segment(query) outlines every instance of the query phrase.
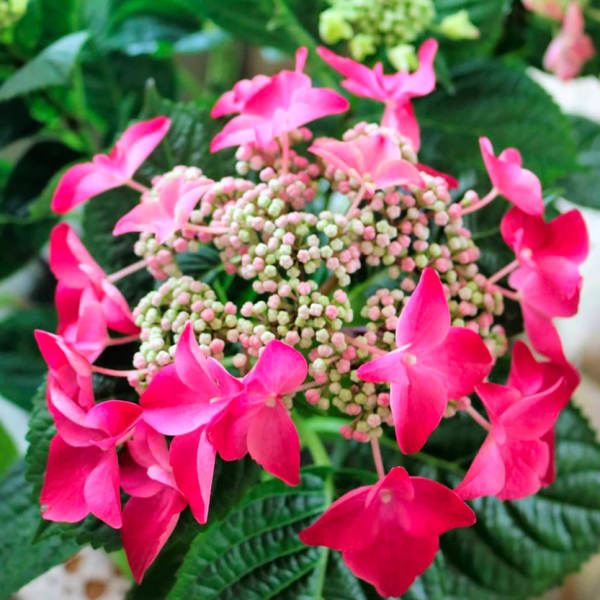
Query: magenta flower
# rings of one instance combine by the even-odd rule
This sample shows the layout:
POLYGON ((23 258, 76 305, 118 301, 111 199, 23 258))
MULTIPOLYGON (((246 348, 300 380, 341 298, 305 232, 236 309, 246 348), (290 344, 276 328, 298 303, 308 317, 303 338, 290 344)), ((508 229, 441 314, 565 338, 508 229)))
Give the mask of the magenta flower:
POLYGON ((586 226, 578 210, 572 210, 547 223, 540 217, 532 217, 515 208, 506 214, 502 221, 501 230, 505 241, 515 252, 521 266, 509 276, 509 285, 520 292, 525 328, 535 349, 557 363, 565 364, 561 341, 552 321, 553 317, 569 317, 577 313, 582 282, 579 268, 589 253, 589 241, 586 226))
POLYGON ((171 535, 179 519, 179 515, 186 507, 185 499, 178 489, 169 462, 169 451, 165 437, 160 434, 143 422, 139 422, 135 428, 133 440, 127 442, 126 448, 120 454, 120 471, 122 487, 131 497, 124 506, 121 533, 124 548, 134 579, 139 583, 171 535))
POLYGON ((375 485, 361 487, 341 497, 311 526, 300 533, 300 540, 307 545, 328 547, 342 552, 344 562, 356 576, 373 585, 381 596, 397 598, 406 592, 416 578, 432 563, 439 548, 439 536, 454 528, 472 526, 476 520, 474 512, 452 491, 439 483, 419 477, 410 477, 402 467, 396 467, 375 485))
POLYGON ((160 370, 139 400, 144 412, 144 420, 152 427, 163 434, 177 436, 190 433, 205 425, 228 404, 231 398, 243 391, 243 384, 224 369, 218 362, 211 358, 207 359, 200 349, 194 335, 191 321, 185 327, 178 341, 174 362, 160 370))
POLYGON ((92 361, 99 354, 98 347, 102 346, 101 341, 108 339, 99 314, 98 304, 101 310, 107 328, 123 333, 134 334, 139 332, 126 300, 90 255, 68 223, 61 223, 53 229, 50 242, 50 267, 58 281, 56 299, 59 316, 58 332, 78 344, 79 330, 83 328, 81 347, 91 346, 90 352, 92 361), (92 323, 82 320, 81 316, 90 306, 100 320, 92 323))
POLYGON ((523 4, 528 10, 540 14, 557 21, 562 21, 564 14, 563 8, 558 0, 523 0, 523 4))
POLYGON ((348 58, 341 57, 323 47, 318 48, 319 55, 332 67, 347 78, 340 84, 354 95, 380 101, 386 105, 382 125, 397 130, 412 141, 415 151, 419 151, 420 143, 419 128, 410 99, 431 93, 435 89, 436 79, 433 64, 438 48, 437 40, 429 39, 419 49, 419 68, 415 73, 399 72, 393 75, 384 75, 382 63, 378 63, 373 70, 348 58))
POLYGON ((480 384, 476 389, 485 406, 491 421, 490 431, 464 479, 455 490, 461 498, 466 499, 494 495, 501 500, 518 500, 535 493, 550 479, 551 467, 551 449, 548 437, 560 412, 569 401, 564 378, 560 377, 552 386, 530 395, 521 393, 518 389, 490 383, 480 384))
POLYGON ((165 117, 159 117, 149 121, 138 123, 128 128, 117 142, 109 155, 100 154, 95 156, 91 162, 79 164, 69 169, 62 177, 55 192, 51 206, 53 211, 60 214, 64 214, 76 206, 105 191, 131 183, 131 179, 136 171, 157 146, 168 131, 171 121, 165 117))
POLYGON ((128 437, 132 429, 141 418, 142 410, 137 404, 115 400, 110 400, 96 405, 87 412, 66 396, 59 386, 55 384, 50 391, 54 409, 62 414, 62 419, 56 421, 58 433, 51 442, 44 484, 40 498, 43 519, 62 522, 78 522, 91 513, 114 528, 120 528, 122 524, 119 490, 120 483, 118 460, 116 447, 128 437), (66 432, 68 439, 63 439, 62 432, 66 432))
POLYGON ((592 38, 585 33, 584 17, 579 2, 571 1, 568 6, 563 21, 561 30, 548 47, 543 60, 545 69, 553 73, 562 80, 566 81, 575 77, 580 73, 585 62, 594 56, 595 50, 592 38))
POLYGON ((307 364, 301 353, 277 340, 273 340, 267 344, 253 370, 244 379, 245 393, 235 397, 219 417, 209 426, 209 438, 224 460, 237 460, 248 454, 269 472, 289 485, 299 484, 300 445, 297 431, 283 401, 283 396, 294 393, 307 377, 307 364))
POLYGON ((274 76, 252 96, 247 99, 240 115, 233 118, 213 140, 210 151, 214 152, 226 147, 253 144, 264 148, 274 139, 284 135, 314 120, 347 110, 349 105, 345 98, 333 90, 313 88, 311 79, 302 72, 307 53, 306 48, 300 48, 296 54, 296 72, 285 70, 274 76))
POLYGON ((358 375, 363 381, 378 382, 391 382, 391 405, 398 443, 404 453, 418 452, 440 422, 450 399, 458 399, 471 393, 476 385, 482 382, 491 370, 493 359, 479 335, 465 328, 450 326, 450 313, 439 276, 434 270, 428 268, 423 271, 418 285, 401 313, 396 330, 397 349, 359 368, 358 375))
POLYGON ((211 118, 217 118, 229 114, 242 112, 248 100, 271 81, 270 77, 263 75, 257 75, 251 79, 240 80, 234 86, 232 90, 225 93, 220 97, 213 107, 211 114, 211 118))
POLYGON ((346 142, 325 138, 318 139, 309 147, 309 151, 319 156, 328 163, 343 171, 349 177, 355 179, 363 186, 372 193, 376 190, 394 186, 413 185, 424 188, 425 184, 417 168, 403 158, 399 147, 390 137, 380 133, 370 135, 360 136, 351 141, 346 142))
POLYGON ((506 198, 527 214, 539 216, 544 212, 541 183, 535 174, 526 169, 522 168, 522 159, 518 150, 511 148, 504 150, 499 157, 495 156, 492 144, 488 138, 482 137, 479 141, 484 162, 490 178, 495 189, 506 198))
POLYGON ((192 182, 186 181, 185 176, 181 175, 168 182, 160 191, 157 199, 149 198, 144 200, 125 215, 117 222, 113 231, 114 236, 130 232, 144 232, 155 233, 157 244, 162 244, 169 236, 182 229, 189 219, 190 215, 205 192, 215 183, 210 178, 192 182))

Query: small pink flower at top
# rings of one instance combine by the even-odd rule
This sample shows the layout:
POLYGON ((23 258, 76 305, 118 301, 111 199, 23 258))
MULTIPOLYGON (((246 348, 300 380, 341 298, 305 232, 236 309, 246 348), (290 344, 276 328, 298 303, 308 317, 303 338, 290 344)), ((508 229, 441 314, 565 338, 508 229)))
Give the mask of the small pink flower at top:
POLYGON ((190 215, 203 195, 210 189, 214 182, 209 179, 203 179, 191 182, 186 180, 183 174, 169 181, 158 193, 158 198, 146 198, 117 222, 113 231, 114 236, 130 232, 146 232, 155 234, 157 243, 161 244, 174 233, 182 229, 189 219, 190 215))
MULTIPOLYGON (((72 340, 77 341, 77 332, 82 321, 81 315, 89 305, 94 305, 94 310, 100 307, 107 327, 121 333, 136 334, 139 330, 135 323, 127 302, 116 287, 110 282, 102 269, 93 259, 70 226, 62 222, 53 229, 50 242, 50 268, 58 280, 56 295, 56 302, 59 314, 59 322, 58 331, 60 335, 70 335, 72 340)), ((81 344, 90 346, 92 355, 97 352, 102 334, 101 322, 87 323, 84 319, 85 334, 81 344), (94 340, 93 326, 95 326, 97 338, 94 340)))
POLYGON ((567 8, 560 32, 550 44, 544 56, 544 68, 553 73, 562 80, 566 81, 575 77, 580 73, 585 62, 594 56, 595 50, 592 38, 585 33, 585 26, 583 14, 578 2, 572 1, 567 8))
POLYGON ((100 154, 96 155, 91 162, 79 164, 69 169, 62 177, 55 192, 51 206, 53 211, 60 214, 64 214, 76 206, 105 191, 128 184, 137 170, 165 136, 170 126, 170 120, 165 117, 158 117, 149 121, 138 123, 128 128, 117 142, 112 150, 108 155, 100 154))
POLYGON ((169 461, 169 451, 165 437, 143 422, 136 424, 132 440, 127 442, 126 447, 119 455, 121 484, 126 493, 131 496, 123 508, 121 535, 124 549, 134 578, 140 584, 144 575, 168 540, 187 504, 184 497, 178 488, 169 461))
POLYGON ((523 0, 523 4, 528 10, 545 16, 557 21, 562 21, 564 14, 563 8, 558 0, 523 0))
POLYGON ((362 365, 357 372, 360 379, 372 382, 391 382, 391 393, 390 404, 393 415, 398 443, 403 452, 410 453, 419 451, 441 420, 450 399, 458 399, 471 393, 476 385, 482 382, 492 368, 493 360, 480 336, 465 328, 451 327, 449 308, 439 276, 433 269, 428 268, 423 271, 418 285, 400 315, 396 331, 397 349, 371 362, 362 365))
POLYGON ((214 105, 211 114, 211 118, 217 118, 229 114, 242 112, 248 100, 271 81, 270 77, 263 75, 257 75, 251 79, 246 79, 239 81, 234 85, 233 89, 223 94, 214 105))
POLYGON ((326 162, 341 170, 349 177, 355 179, 372 194, 376 190, 394 186, 411 185, 424 188, 425 184, 417 168, 403 158, 399 146, 388 136, 382 133, 376 133, 371 135, 360 136, 350 141, 345 142, 327 138, 318 139, 309 147, 309 151, 320 157, 326 162))
POLYGON ((474 512, 452 491, 439 483, 420 477, 410 477, 402 467, 395 467, 384 478, 374 485, 361 487, 341 497, 311 526, 300 533, 300 540, 311 546, 325 546, 342 552, 343 561, 355 575, 373 585, 381 596, 397 598, 406 592, 417 577, 426 570, 433 561, 439 547, 439 536, 452 529, 474 525, 476 518, 474 512))
POLYGON ((331 66, 346 77, 341 85, 354 95, 380 101, 386 105, 382 125, 394 129, 411 140, 415 151, 419 151, 420 143, 419 129, 410 100, 412 98, 427 95, 435 89, 436 79, 433 64, 438 48, 437 40, 431 39, 424 42, 419 51, 419 68, 415 73, 399 72, 393 75, 384 75, 382 63, 378 63, 372 70, 365 66, 348 58, 341 57, 323 47, 318 48, 319 55, 331 66))
POLYGON ((553 427, 560 412, 569 401, 564 378, 560 377, 552 386, 532 395, 524 395, 517 389, 487 382, 477 386, 476 390, 485 406, 491 421, 491 429, 465 477, 455 491, 463 499, 494 495, 501 500, 517 500, 536 493, 549 479, 551 452, 547 436, 553 427))
POLYGON ((233 118, 213 140, 210 151, 214 152, 226 147, 253 144, 263 148, 267 147, 271 141, 288 133, 314 120, 347 110, 349 105, 345 98, 333 90, 313 88, 311 78, 302 73, 307 53, 306 48, 300 48, 296 54, 296 71, 281 71, 246 101, 240 115, 233 118))
POLYGON ((224 460, 237 460, 248 454, 269 472, 289 485, 299 484, 300 447, 298 434, 282 398, 287 394, 293 394, 304 381, 307 375, 306 359, 296 350, 277 340, 273 340, 267 344, 253 369, 244 379, 245 392, 233 399, 226 409, 209 427, 209 438, 224 460))
POLYGON ((483 159, 494 188, 502 195, 527 214, 541 216, 544 211, 541 183, 535 174, 526 169, 522 168, 522 160, 519 151, 513 148, 507 148, 496 158, 491 142, 488 138, 482 137, 480 143, 483 159))
POLYGON ((551 319, 555 317, 569 317, 577 313, 582 282, 579 268, 589 253, 589 242, 586 225, 579 211, 572 210, 547 223, 540 217, 530 216, 513 207, 504 217, 501 224, 501 232, 506 242, 515 252, 521 266, 509 276, 509 285, 521 293, 521 304, 525 327, 534 348, 557 363, 565 363, 559 336, 551 319))
POLYGON ((139 406, 130 402, 111 400, 103 402, 86 411, 70 399, 59 385, 54 384, 49 391, 54 412, 60 414, 61 419, 55 418, 58 433, 51 441, 46 472, 40 499, 43 519, 70 523, 82 520, 90 513, 114 528, 121 528, 122 522, 119 490, 120 484, 117 448, 130 434, 132 429, 141 418, 143 412, 139 406))

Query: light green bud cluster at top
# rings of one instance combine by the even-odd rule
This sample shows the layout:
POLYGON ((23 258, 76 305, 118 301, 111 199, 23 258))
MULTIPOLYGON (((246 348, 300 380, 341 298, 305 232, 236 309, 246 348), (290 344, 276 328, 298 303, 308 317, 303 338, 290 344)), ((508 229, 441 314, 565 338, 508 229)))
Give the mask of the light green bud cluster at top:
POLYGON ((11 34, 10 30, 23 16, 27 10, 28 0, 0 0, 0 40, 8 42, 11 34))

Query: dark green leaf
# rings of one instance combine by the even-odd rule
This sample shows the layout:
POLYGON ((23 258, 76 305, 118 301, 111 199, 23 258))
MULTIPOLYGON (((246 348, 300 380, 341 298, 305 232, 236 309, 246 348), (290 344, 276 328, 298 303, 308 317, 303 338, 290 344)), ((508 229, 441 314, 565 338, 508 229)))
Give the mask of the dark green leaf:
POLYGON ((78 32, 66 36, 55 42, 46 48, 35 58, 20 69, 7 80, 3 84, 0 88, 0 101, 8 100, 14 97, 24 95, 31 92, 54 86, 60 86, 65 85, 69 82, 70 74, 76 63, 78 55, 90 35, 86 32, 78 32))
POLYGON ((14 99, 2 105, 2 111, 0 111, 0 147, 7 145, 16 140, 36 133, 40 129, 41 124, 32 118, 25 102, 21 99, 14 99))
POLYGON ((33 540, 41 520, 38 505, 31 500, 31 486, 25 481, 25 463, 21 461, 11 467, 0 484, 0 545, 0 598, 8 598, 30 581, 74 554, 78 549, 78 545, 73 541, 65 542, 56 536, 33 544, 33 540))
POLYGON ((481 158, 478 139, 482 135, 490 138, 497 153, 508 147, 515 147, 521 151, 525 166, 536 173, 546 186, 575 168, 575 149, 570 123, 548 94, 520 68, 494 62, 474 61, 455 70, 453 81, 456 91, 452 96, 441 89, 415 103, 422 129, 423 146, 419 157, 422 161, 455 175, 478 177, 480 191, 487 192, 490 186, 481 158))
POLYGON ((274 597, 280 600, 307 600, 325 597, 329 600, 364 599, 363 595, 355 579, 338 560, 328 561, 331 553, 326 549, 303 546, 298 537, 299 532, 313 522, 326 506, 327 502, 323 477, 316 471, 304 471, 301 486, 291 488, 278 481, 272 481, 256 486, 223 520, 216 523, 197 537, 179 572, 176 585, 168 596, 170 600, 202 599, 207 600, 243 598, 247 600, 267 600, 274 597), (326 578, 322 569, 327 569, 330 575, 326 578), (325 593, 323 586, 328 578, 325 593))
POLYGON ((11 436, 0 421, 0 477, 4 476, 7 469, 14 463, 18 456, 18 451, 11 436))
POLYGON ((597 190, 597 183, 600 178, 600 125, 583 117, 574 116, 570 117, 574 132, 580 169, 572 172, 557 183, 564 188, 564 197, 577 204, 593 208, 600 209, 600 196, 597 190))

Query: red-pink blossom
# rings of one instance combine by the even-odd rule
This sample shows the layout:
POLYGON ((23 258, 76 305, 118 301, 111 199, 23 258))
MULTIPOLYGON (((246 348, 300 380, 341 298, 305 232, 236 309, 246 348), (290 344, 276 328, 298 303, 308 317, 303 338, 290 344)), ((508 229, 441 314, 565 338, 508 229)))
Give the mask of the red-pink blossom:
POLYGON ((306 545, 325 546, 342 552, 344 562, 356 576, 372 584, 381 596, 397 598, 406 592, 416 578, 432 563, 439 548, 439 536, 454 528, 472 526, 476 520, 474 512, 452 491, 439 483, 420 477, 410 477, 402 467, 396 467, 375 485, 361 487, 341 497, 311 526, 300 533, 300 538, 306 545))
POLYGON ((557 21, 562 21, 564 14, 563 8, 558 0, 523 0, 523 4, 528 10, 545 16, 557 21))
MULTIPOLYGON (((491 421, 490 431, 464 479, 455 491, 461 498, 468 499, 483 496, 494 495, 501 500, 518 500, 535 493, 550 479, 551 465, 551 449, 548 437, 560 412, 569 401, 565 379, 559 376, 551 386, 530 394, 528 389, 525 394, 515 388, 489 383, 478 385, 476 390, 485 406, 491 421)), ((517 354, 513 361, 522 361, 521 355, 517 354)))
POLYGON ((214 152, 226 147, 253 144, 264 148, 274 139, 284 135, 314 120, 347 110, 349 105, 345 98, 333 90, 313 88, 311 78, 302 72, 307 52, 305 47, 296 52, 296 71, 281 71, 246 101, 240 115, 233 118, 213 140, 210 149, 214 152))
POLYGON ((165 117, 158 117, 149 121, 138 123, 128 128, 117 142, 109 155, 101 154, 96 155, 91 162, 79 164, 69 169, 62 177, 55 192, 51 206, 52 210, 60 214, 66 213, 76 206, 105 191, 127 184, 141 165, 157 146, 168 131, 171 121, 165 117))
POLYGON ((190 215, 205 192, 215 183, 209 179, 202 179, 198 181, 186 181, 185 175, 181 175, 168 182, 158 193, 158 198, 151 198, 145 199, 125 215, 117 222, 113 231, 114 236, 130 232, 147 232, 155 234, 157 243, 161 244, 170 236, 177 231, 181 230, 188 221, 190 215))
POLYGON ((55 413, 55 421, 59 434, 52 439, 41 497, 43 519, 62 522, 78 522, 91 513, 114 528, 120 528, 122 524, 119 489, 120 483, 118 460, 116 447, 128 437, 132 429, 141 418, 141 409, 137 404, 115 400, 105 401, 86 411, 64 393, 61 387, 55 384, 50 388, 49 397, 55 413), (62 418, 56 419, 56 413, 62 418))
POLYGON ((153 562, 171 535, 187 502, 177 486, 169 460, 169 451, 165 437, 143 422, 139 422, 135 428, 133 440, 127 442, 126 447, 119 456, 121 483, 122 487, 131 497, 124 506, 121 533, 124 549, 135 580, 140 583, 146 571, 153 562))
POLYGON ((355 179, 370 192, 388 187, 407 185, 414 185, 424 189, 425 184, 417 168, 402 158, 402 154, 398 145, 388 136, 380 132, 370 135, 360 136, 350 141, 345 142, 327 138, 318 139, 309 147, 309 151, 320 157, 328 163, 343 171, 349 177, 355 179))
POLYGON ((440 422, 450 399, 457 399, 471 393, 476 385, 482 382, 491 370, 493 359, 479 335, 468 329, 450 326, 450 313, 440 278, 434 270, 428 268, 423 271, 418 285, 401 313, 396 330, 397 349, 371 362, 362 365, 358 371, 358 376, 365 381, 378 382, 391 382, 391 392, 390 405, 393 413, 398 443, 403 452, 410 453, 420 450, 429 436, 440 422))
POLYGON ((393 128, 411 140, 416 152, 420 146, 420 135, 419 128, 410 99, 429 94, 434 90, 436 82, 433 64, 438 48, 437 40, 429 39, 419 49, 419 69, 413 73, 403 71, 392 75, 384 75, 382 63, 377 63, 372 70, 365 66, 348 58, 341 57, 323 47, 318 48, 319 55, 331 66, 347 78, 340 84, 354 95, 373 99, 384 103, 386 107, 382 121, 383 126, 393 128))
POLYGON ((573 316, 578 309, 582 278, 578 269, 589 253, 589 242, 586 225, 579 211, 572 210, 547 223, 541 218, 528 215, 513 207, 504 217, 501 224, 502 235, 507 243, 515 252, 521 266, 509 276, 509 284, 521 293, 521 303, 525 328, 535 349, 557 363, 565 363, 561 342, 551 318, 573 316))
POLYGON ((572 1, 567 8, 563 21, 561 31, 550 44, 544 56, 544 68, 563 80, 569 80, 575 77, 580 73, 585 62, 594 56, 595 50, 592 38, 585 33, 585 24, 582 10, 578 2, 572 1))
POLYGON ((539 216, 544 212, 541 183, 535 174, 526 169, 522 168, 522 159, 519 151, 513 148, 505 149, 497 158, 494 154, 493 146, 488 138, 482 137, 479 141, 484 162, 490 178, 494 187, 502 195, 527 214, 539 216))
POLYGON ((238 81, 230 91, 224 93, 215 104, 211 112, 211 118, 217 118, 229 114, 242 112, 248 100, 271 81, 270 77, 263 75, 257 75, 251 79, 246 79, 238 81))
POLYGON ((108 340, 106 327, 122 333, 135 334, 139 332, 126 300, 115 286, 110 282, 102 269, 93 259, 68 223, 61 223, 53 229, 50 242, 50 267, 57 279, 56 302, 59 318, 58 333, 92 361, 100 354, 108 340))
POLYGON ((300 445, 297 431, 282 399, 284 395, 293 393, 304 381, 307 375, 307 364, 303 356, 296 350, 277 340, 272 340, 266 346, 253 369, 244 379, 245 392, 235 397, 219 417, 209 427, 209 438, 224 460, 237 460, 248 454, 269 472, 290 485, 299 484, 300 445))

